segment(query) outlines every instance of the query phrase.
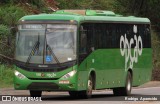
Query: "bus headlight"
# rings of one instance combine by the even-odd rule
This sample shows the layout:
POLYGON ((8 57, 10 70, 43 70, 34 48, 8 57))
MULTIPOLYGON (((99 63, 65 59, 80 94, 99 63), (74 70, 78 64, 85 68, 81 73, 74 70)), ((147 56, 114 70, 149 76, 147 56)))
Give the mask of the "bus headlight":
POLYGON ((15 70, 14 74, 16 74, 14 75, 21 79, 27 78, 25 76, 19 72, 15 70))
POLYGON ((66 79, 72 77, 74 74, 75 76, 76 70, 72 70, 74 71, 71 71, 63 76, 62 78, 66 79))

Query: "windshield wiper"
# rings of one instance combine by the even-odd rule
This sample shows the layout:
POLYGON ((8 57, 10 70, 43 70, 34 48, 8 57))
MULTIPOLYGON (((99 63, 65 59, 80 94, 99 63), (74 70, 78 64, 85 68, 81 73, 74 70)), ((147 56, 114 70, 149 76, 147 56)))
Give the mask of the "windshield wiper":
POLYGON ((38 35, 38 39, 35 43, 27 59, 26 64, 27 65, 28 65, 31 58, 35 53, 37 49, 38 51, 39 49, 39 44, 40 46, 39 37, 39 33, 38 35))
POLYGON ((51 48, 47 43, 47 48, 48 48, 52 55, 55 59, 58 65, 61 67, 60 63, 54 52, 53 52, 51 48))

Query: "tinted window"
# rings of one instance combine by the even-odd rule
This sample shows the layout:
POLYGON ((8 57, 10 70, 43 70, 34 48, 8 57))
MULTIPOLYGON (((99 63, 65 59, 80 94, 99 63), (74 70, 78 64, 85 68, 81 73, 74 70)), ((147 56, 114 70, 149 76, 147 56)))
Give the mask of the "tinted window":
MULTIPOLYGON (((109 23, 86 23, 82 24, 82 25, 87 38, 87 44, 86 48, 89 49, 92 47, 94 47, 96 49, 113 48, 119 48, 120 46, 120 37, 123 36, 125 37, 125 33, 128 40, 129 42, 131 39, 131 37, 134 41, 135 44, 136 42, 134 38, 134 35, 139 36, 141 36, 143 44, 143 48, 150 48, 151 46, 150 30, 150 26, 149 25, 141 24, 127 24, 109 23), (137 28, 137 33, 134 33, 134 26, 138 27, 137 28)), ((133 48, 136 46, 134 44, 130 46, 133 48)))

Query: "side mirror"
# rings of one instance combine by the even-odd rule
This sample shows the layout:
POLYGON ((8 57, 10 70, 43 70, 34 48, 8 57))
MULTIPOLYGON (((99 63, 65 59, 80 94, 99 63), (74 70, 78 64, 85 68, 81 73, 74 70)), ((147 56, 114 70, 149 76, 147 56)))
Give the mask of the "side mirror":
POLYGON ((15 27, 11 27, 10 30, 10 34, 8 34, 7 41, 7 45, 10 46, 12 42, 12 34, 14 34, 17 30, 17 28, 15 27))
POLYGON ((7 38, 7 45, 10 46, 11 44, 11 34, 9 34, 7 38))

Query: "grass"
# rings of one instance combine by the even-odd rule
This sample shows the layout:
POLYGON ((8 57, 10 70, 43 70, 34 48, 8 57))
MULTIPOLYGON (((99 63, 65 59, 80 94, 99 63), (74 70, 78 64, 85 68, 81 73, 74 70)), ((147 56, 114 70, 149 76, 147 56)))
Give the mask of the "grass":
POLYGON ((4 65, 0 65, 0 88, 4 88, 13 87, 13 81, 14 71, 14 67, 12 66, 4 65))

